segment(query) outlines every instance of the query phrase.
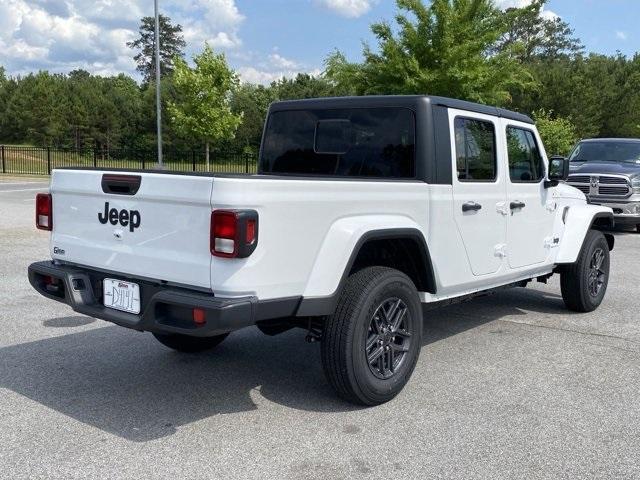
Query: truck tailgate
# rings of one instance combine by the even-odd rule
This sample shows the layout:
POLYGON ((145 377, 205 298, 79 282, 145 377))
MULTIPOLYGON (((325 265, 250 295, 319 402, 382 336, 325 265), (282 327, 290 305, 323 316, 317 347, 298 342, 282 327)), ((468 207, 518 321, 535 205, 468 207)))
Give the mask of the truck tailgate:
POLYGON ((53 258, 65 262, 141 277, 209 289, 211 261, 210 246, 210 229, 212 177, 154 173, 115 172, 92 170, 54 170, 50 187, 53 198, 53 230, 51 240, 51 253, 53 258), (126 184, 131 179, 136 183, 137 178, 141 179, 135 195, 118 186, 118 179, 126 184))

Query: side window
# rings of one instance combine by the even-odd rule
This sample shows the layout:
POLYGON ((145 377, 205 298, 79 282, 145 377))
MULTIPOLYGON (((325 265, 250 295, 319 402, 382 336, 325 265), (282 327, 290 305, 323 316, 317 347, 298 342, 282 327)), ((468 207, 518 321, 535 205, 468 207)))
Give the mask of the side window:
POLYGON ((496 180, 497 166, 495 131, 494 123, 473 119, 457 117, 454 122, 456 150, 456 156, 457 176, 460 182, 484 182, 496 180))
POLYGON ((507 127, 507 141, 509 165, 510 178, 513 183, 536 183, 542 180, 545 174, 543 161, 534 134, 530 130, 514 127, 507 127))

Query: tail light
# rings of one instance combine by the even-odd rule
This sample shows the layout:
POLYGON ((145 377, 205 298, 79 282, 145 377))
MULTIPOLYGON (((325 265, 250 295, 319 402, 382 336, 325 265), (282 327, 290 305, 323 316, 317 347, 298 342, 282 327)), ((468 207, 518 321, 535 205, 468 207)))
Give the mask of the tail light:
POLYGON ((53 226, 52 213, 52 198, 51 194, 37 194, 36 199, 36 227, 41 230, 51 231, 53 226))
POLYGON ((218 257, 229 258, 245 258, 251 255, 257 246, 258 236, 258 215, 256 211, 252 210, 214 210, 211 215, 211 233, 210 246, 211 254, 218 257))
POLYGON ((194 323, 197 327, 201 327, 205 325, 206 323, 206 311, 200 308, 193 308, 192 313, 192 318, 194 323))

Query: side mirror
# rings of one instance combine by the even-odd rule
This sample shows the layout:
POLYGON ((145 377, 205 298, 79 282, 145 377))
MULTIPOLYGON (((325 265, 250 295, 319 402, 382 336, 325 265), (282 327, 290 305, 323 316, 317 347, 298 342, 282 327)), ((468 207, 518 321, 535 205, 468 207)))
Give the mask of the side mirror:
POLYGON ((553 187, 557 186, 560 181, 564 181, 568 178, 569 172, 569 166, 570 164, 569 159, 559 156, 554 156, 549 159, 549 170, 548 179, 545 183, 545 188, 553 187))

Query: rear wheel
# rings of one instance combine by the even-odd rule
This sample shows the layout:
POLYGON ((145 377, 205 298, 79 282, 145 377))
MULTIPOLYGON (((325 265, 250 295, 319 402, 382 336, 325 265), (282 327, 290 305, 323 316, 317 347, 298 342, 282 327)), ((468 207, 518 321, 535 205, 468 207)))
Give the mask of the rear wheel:
POLYGON ((636 229, 639 234, 640 232, 640 224, 638 224, 637 226, 636 224, 636 229))
POLYGON ((421 306, 416 288, 411 280, 402 272, 384 267, 368 267, 350 276, 341 294, 335 313, 327 319, 323 334, 321 351, 324 370, 330 384, 343 399, 353 403, 370 406, 384 403, 395 397, 407 383, 415 367, 421 347, 422 315, 421 306))
POLYGON ((563 299, 567 307, 571 310, 579 312, 590 312, 594 310, 601 304, 607 289, 610 267, 609 247, 605 237, 600 231, 590 230, 587 234, 581 251, 576 262, 565 267, 561 274, 561 287, 563 299))
POLYGON ((210 337, 196 337, 179 334, 161 334, 153 333, 153 335, 159 342, 167 347, 180 352, 187 353, 194 353, 212 349, 221 343, 228 335, 229 333, 210 337))

